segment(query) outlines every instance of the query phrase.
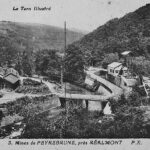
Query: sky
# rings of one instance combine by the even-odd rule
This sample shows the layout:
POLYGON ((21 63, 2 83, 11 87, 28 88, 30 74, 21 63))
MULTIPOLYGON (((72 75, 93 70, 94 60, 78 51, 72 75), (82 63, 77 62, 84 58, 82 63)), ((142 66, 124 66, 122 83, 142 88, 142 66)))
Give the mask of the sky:
POLYGON ((67 22, 67 26, 68 28, 77 29, 90 32, 91 31, 102 25, 111 19, 115 18, 119 18, 130 12, 134 11, 140 7, 145 5, 150 2, 150 0, 0 0, 0 21, 4 20, 7 21, 23 22, 32 23, 37 23, 51 25, 61 27, 63 28, 64 22, 65 21, 67 22), (34 6, 41 7, 51 7, 51 10, 45 11, 35 11, 33 10, 34 6), (20 10, 21 5, 27 8, 31 8, 31 11, 25 10, 27 11, 21 10, 20 10), (19 10, 13 10, 13 7, 18 8, 19 8, 19 10))

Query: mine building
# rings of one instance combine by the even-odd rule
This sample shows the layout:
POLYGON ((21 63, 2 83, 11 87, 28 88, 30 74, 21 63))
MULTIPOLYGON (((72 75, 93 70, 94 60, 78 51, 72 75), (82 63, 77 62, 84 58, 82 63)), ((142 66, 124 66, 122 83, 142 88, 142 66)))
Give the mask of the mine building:
POLYGON ((4 82, 5 88, 14 89, 16 89, 20 84, 20 77, 18 71, 16 71, 16 70, 12 68, 9 68, 7 69, 6 70, 3 78, 4 82))
POLYGON ((119 75, 120 74, 124 76, 128 75, 127 74, 127 70, 128 71, 127 67, 123 66, 122 63, 116 62, 112 62, 114 63, 109 64, 107 68, 108 74, 109 74, 115 77, 119 75))

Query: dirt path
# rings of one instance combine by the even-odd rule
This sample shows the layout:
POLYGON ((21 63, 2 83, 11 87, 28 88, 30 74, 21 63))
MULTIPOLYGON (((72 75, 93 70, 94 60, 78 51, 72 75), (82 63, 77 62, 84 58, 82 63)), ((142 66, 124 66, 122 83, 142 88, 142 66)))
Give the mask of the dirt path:
MULTIPOLYGON (((17 99, 25 96, 34 97, 39 97, 45 95, 43 94, 35 94, 25 93, 27 94, 21 93, 16 93, 15 91, 9 92, 3 91, 4 94, 2 98, 0 98, 0 104, 6 103, 11 101, 15 101, 17 99)), ((49 89, 50 91, 50 93, 55 94, 56 94, 55 86, 57 86, 53 83, 51 83, 47 81, 42 81, 49 89)), ((26 77, 20 77, 22 83, 24 78, 25 79, 30 78, 30 79, 35 81, 42 82, 40 81, 42 80, 38 78, 26 77)), ((48 95, 47 93, 46 95, 48 95)))
POLYGON ((0 104, 6 103, 12 101, 14 101, 19 98, 27 96, 30 97, 39 97, 43 95, 41 94, 29 94, 17 93, 13 91, 14 92, 8 92, 3 94, 5 95, 1 98, 0 99, 0 104))

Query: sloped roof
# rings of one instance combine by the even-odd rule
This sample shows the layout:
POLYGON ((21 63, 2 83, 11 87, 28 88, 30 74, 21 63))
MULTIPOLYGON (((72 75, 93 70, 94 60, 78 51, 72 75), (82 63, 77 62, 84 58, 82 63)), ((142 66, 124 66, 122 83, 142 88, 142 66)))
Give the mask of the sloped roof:
POLYGON ((125 51, 121 53, 123 55, 127 55, 131 53, 131 51, 125 51))
POLYGON ((11 74, 10 74, 6 76, 5 75, 4 79, 9 82, 13 84, 15 84, 18 80, 19 82, 19 78, 11 74))
POLYGON ((128 68, 123 66, 123 68, 121 65, 117 67, 114 67, 118 69, 116 70, 122 70, 120 69, 124 70, 128 70, 128 68))
POLYGON ((5 73, 6 77, 8 74, 12 74, 18 77, 19 77, 19 73, 14 69, 12 68, 10 68, 6 70, 6 75, 5 73))
POLYGON ((118 67, 122 65, 123 64, 118 62, 114 62, 110 64, 107 66, 114 68, 118 67))

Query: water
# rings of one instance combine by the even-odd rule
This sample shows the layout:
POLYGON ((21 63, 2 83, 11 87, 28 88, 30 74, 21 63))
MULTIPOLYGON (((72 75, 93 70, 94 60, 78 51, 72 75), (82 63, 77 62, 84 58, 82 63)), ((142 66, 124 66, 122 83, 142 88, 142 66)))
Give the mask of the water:
POLYGON ((67 82, 65 88, 66 86, 66 92, 72 94, 84 94, 85 96, 85 94, 89 95, 93 95, 96 93, 92 92, 91 92, 85 89, 75 85, 68 83, 67 82))

